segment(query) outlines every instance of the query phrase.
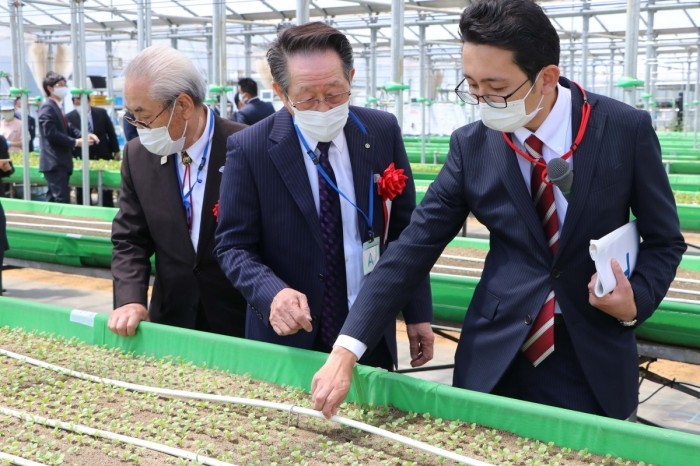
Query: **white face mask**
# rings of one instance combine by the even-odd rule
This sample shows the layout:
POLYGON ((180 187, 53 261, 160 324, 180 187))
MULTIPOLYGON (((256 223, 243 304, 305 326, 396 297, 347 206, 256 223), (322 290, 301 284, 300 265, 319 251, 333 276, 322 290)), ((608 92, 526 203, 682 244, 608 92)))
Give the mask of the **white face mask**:
POLYGON ((0 116, 5 120, 10 120, 14 119, 14 111, 2 111, 1 113, 0 111, 0 116))
POLYGON ((175 141, 171 139, 168 129, 174 113, 175 106, 174 104, 171 112, 170 117, 166 126, 152 129, 146 128, 137 128, 141 144, 150 152, 159 156, 166 156, 180 152, 184 148, 185 140, 185 134, 188 122, 185 122, 185 126, 181 138, 175 141))
POLYGON ((325 112, 309 110, 305 111, 299 111, 294 108, 294 120, 297 125, 303 134, 308 136, 319 142, 331 142, 342 131, 347 121, 349 114, 349 100, 345 103, 325 112))
POLYGON ((497 131, 508 132, 512 132, 523 127, 533 119, 542 108, 540 106, 544 96, 542 96, 535 109, 529 114, 526 113, 525 99, 527 98, 534 87, 536 82, 539 77, 539 72, 536 78, 527 94, 522 99, 507 102, 507 107, 503 108, 493 108, 483 101, 479 105, 482 122, 486 126, 497 131))
POLYGON ((53 90, 54 95, 60 99, 61 99, 65 98, 68 94, 69 92, 68 88, 64 86, 65 87, 54 87, 54 92, 53 90))

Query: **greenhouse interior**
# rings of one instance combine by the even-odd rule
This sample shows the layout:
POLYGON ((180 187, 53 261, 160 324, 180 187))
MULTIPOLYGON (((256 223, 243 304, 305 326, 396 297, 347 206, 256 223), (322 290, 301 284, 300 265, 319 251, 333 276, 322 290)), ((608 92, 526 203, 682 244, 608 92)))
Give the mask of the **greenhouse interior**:
POLYGON ((0 355, 0 464, 37 465, 299 464, 438 465, 700 465, 700 1, 680 0, 8 0, 0 3, 0 355))

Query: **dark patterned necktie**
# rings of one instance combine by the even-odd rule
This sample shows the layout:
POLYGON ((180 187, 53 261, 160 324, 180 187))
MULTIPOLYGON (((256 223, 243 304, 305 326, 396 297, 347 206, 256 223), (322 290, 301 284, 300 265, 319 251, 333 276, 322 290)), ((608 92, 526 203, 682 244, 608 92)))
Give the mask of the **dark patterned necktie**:
MULTIPOLYGON (((551 289, 529 333, 522 350, 535 367, 554 351, 554 322, 555 300, 554 293, 551 289)), ((552 255, 556 253, 559 238, 558 219, 554 198, 553 186, 543 181, 542 176, 545 167, 540 164, 535 164, 532 174, 531 187, 532 196, 552 255)), ((543 142, 532 134, 525 142, 527 150, 538 160, 542 158, 543 142)))
MULTIPOLYGON (((322 302, 320 336, 322 343, 326 350, 330 350, 335 342, 348 312, 345 261, 343 245, 343 237, 342 220, 339 194, 326 180, 319 171, 318 175, 319 189, 320 225, 324 251, 325 269, 323 281, 325 285, 322 302)), ((334 172, 328 158, 329 142, 317 144, 319 152, 319 163, 333 183, 337 185, 334 172)))

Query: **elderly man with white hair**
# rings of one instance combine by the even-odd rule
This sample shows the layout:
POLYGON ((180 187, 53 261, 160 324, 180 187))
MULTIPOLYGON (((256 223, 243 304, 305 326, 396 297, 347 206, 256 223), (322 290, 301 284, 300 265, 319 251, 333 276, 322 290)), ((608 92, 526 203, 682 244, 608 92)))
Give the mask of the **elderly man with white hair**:
POLYGON ((244 336, 245 301, 221 271, 213 253, 220 183, 226 154, 226 141, 229 136, 246 126, 219 118, 204 103, 206 87, 203 77, 187 57, 171 47, 152 46, 138 54, 125 70, 124 93, 126 108, 134 116, 128 120, 137 128, 139 137, 128 142, 123 151, 121 198, 112 229, 113 254, 112 265, 115 287, 115 308, 108 322, 109 329, 122 336, 134 335, 140 321, 147 320, 164 324, 235 336, 244 336), (155 279, 150 304, 146 307, 151 268, 150 258, 155 253, 155 279))

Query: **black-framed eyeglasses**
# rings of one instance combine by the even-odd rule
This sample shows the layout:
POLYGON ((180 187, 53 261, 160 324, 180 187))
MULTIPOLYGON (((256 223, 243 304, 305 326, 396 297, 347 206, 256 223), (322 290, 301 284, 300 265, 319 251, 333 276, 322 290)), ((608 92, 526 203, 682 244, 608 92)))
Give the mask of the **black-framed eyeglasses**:
POLYGON ((132 117, 127 114, 124 115, 124 119, 131 124, 139 128, 151 129, 150 126, 163 112, 172 106, 172 103, 168 103, 158 114, 147 123, 139 120, 132 117))
POLYGON ((467 79, 465 77, 456 87, 454 91, 461 100, 470 105, 477 105, 481 98, 488 106, 495 108, 507 108, 507 99, 513 96, 525 84, 531 80, 527 79, 512 92, 505 96, 495 95, 480 95, 465 91, 459 89, 467 79))
MULTIPOLYGON (((341 104, 346 100, 347 95, 348 99, 351 94, 351 90, 348 91, 328 96, 322 99, 309 99, 295 102, 290 104, 297 110, 302 111, 312 110, 318 107, 322 102, 326 102, 329 106, 334 107, 341 104)), ((287 93, 287 99, 291 102, 291 100, 287 93)))

